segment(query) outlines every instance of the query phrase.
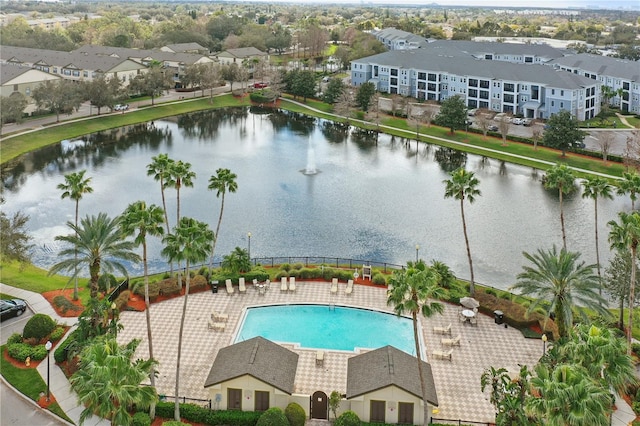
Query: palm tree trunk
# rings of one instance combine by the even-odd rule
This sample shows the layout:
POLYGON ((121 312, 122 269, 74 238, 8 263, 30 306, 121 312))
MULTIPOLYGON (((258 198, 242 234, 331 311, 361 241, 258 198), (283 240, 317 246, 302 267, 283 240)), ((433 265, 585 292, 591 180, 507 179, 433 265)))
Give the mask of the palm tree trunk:
POLYGON ((625 331, 624 324, 624 307, 625 297, 623 296, 621 297, 620 298, 620 304, 619 308, 620 308, 619 322, 619 326, 620 330, 625 331))
POLYGON ((596 261, 597 271, 599 282, 599 294, 602 295, 602 282, 600 262, 599 252, 598 231, 598 211, 597 194, 594 199, 595 211, 595 234, 596 256, 596 261))
POLYGON ((187 308, 187 303, 188 299, 190 282, 189 265, 189 260, 187 260, 185 269, 186 273, 186 284, 183 307, 181 318, 178 343, 178 350, 176 360, 176 370, 175 393, 175 401, 174 418, 176 421, 180 421, 179 393, 179 384, 180 372, 181 358, 182 340, 187 308))
POLYGON ((629 311, 628 315, 627 336, 627 354, 631 355, 632 332, 633 322, 633 312, 635 293, 636 265, 637 244, 633 244, 631 248, 632 262, 631 277, 630 281, 629 298, 629 311))
MULTIPOLYGON (((143 260, 144 274, 145 296, 145 311, 147 326, 147 328, 149 355, 150 359, 153 359, 152 330, 151 325, 149 290, 148 263, 147 265, 147 248, 146 241, 143 241, 143 260)), ((155 390, 155 367, 151 364, 150 373, 150 384, 155 390)), ((151 405, 149 414, 152 420, 155 418, 155 400, 151 405)))
POLYGON ((465 217, 464 212, 464 199, 461 199, 461 214, 463 227, 463 231, 465 240, 467 254, 470 271, 470 295, 474 296, 475 290, 475 285, 473 268, 469 242, 468 237, 465 217))
MULTIPOLYGON (((166 205, 166 201, 164 189, 164 181, 162 177, 160 178, 161 190, 162 203, 163 207, 164 217, 167 235, 168 234, 170 233, 170 228, 168 219, 168 215, 166 205)), ((170 262, 170 275, 173 276, 173 264, 174 263, 170 262)))
POLYGON ((561 227, 562 235, 563 247, 565 251, 567 250, 566 241, 566 237, 564 220, 563 205, 563 196, 562 187, 560 187, 559 192, 560 215, 561 227))
POLYGON ((212 245, 212 249, 210 261, 210 265, 209 269, 211 270, 213 265, 214 257, 215 250, 221 222, 223 215, 224 203, 225 197, 223 192, 221 200, 221 207, 219 216, 215 233, 212 245))
POLYGON ((426 388, 424 380, 423 368, 422 363, 420 346, 419 344, 417 320, 417 311, 412 311, 412 317, 416 354, 418 365, 418 369, 423 401, 424 410, 424 414, 423 424, 426 424, 428 418, 429 412, 427 403, 426 398, 426 388))
MULTIPOLYGON (((74 285, 73 300, 76 301, 78 300, 78 286, 77 265, 78 263, 77 258, 78 258, 77 243, 74 249, 74 274, 75 278, 74 285)), ((77 231, 78 227, 79 205, 79 200, 76 200, 75 217, 75 225, 76 233, 75 231, 76 240, 77 242, 78 233, 77 231)))

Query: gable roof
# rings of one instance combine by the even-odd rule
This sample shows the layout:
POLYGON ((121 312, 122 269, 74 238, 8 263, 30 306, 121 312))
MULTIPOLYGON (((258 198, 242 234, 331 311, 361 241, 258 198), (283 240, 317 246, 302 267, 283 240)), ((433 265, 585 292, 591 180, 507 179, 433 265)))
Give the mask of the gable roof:
POLYGON ((3 85, 11 83, 16 78, 25 74, 27 74, 31 82, 40 82, 50 80, 60 80, 59 76, 51 74, 32 68, 0 64, 0 84, 3 85))
POLYGON ((254 56, 266 56, 267 54, 254 47, 245 47, 239 48, 228 49, 218 55, 219 56, 227 57, 228 56, 234 57, 242 59, 247 58, 254 56))
POLYGON ((126 48, 95 45, 83 45, 71 53, 79 53, 93 57, 110 57, 137 60, 156 60, 162 62, 180 62, 190 66, 208 56, 193 53, 175 52, 169 52, 160 50, 142 49, 126 48))
POLYGON ((166 45, 165 47, 176 53, 180 52, 185 53, 189 53, 192 51, 208 51, 207 48, 195 42, 189 42, 185 43, 179 43, 166 45))
MULTIPOLYGON (((352 398, 391 386, 395 386, 421 399, 422 393, 418 371, 417 358, 389 345, 348 359, 347 384, 347 390, 346 395, 347 399, 352 398)), ((432 405, 437 406, 438 400, 430 364, 422 361, 423 371, 427 394, 425 399, 432 405)))
POLYGON ((605 56, 583 53, 585 54, 578 54, 557 59, 552 62, 555 66, 561 66, 584 70, 602 76, 608 76, 621 78, 636 82, 640 81, 640 61, 635 61, 627 60, 605 56))
POLYGON ((290 395, 294 392, 294 383, 299 355, 262 337, 258 336, 254 338, 220 349, 212 366, 204 385, 204 388, 247 375, 251 376, 290 395))

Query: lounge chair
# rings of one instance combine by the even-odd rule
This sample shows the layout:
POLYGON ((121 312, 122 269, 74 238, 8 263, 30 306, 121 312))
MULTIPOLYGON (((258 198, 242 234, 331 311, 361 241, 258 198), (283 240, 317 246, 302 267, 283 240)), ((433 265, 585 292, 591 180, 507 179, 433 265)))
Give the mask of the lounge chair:
POLYGON ((228 314, 218 312, 214 310, 211 315, 211 319, 216 322, 227 322, 228 320, 228 314))
POLYGON ((214 322, 213 320, 209 320, 208 323, 208 329, 212 329, 216 331, 224 331, 226 324, 222 322, 214 322))
POLYGON ((345 294, 347 295, 351 295, 353 291, 353 287, 354 283, 352 279, 348 280, 345 290, 345 294))
POLYGON ((240 277, 239 280, 239 293, 246 293, 245 279, 244 277, 240 277))
POLYGON ((443 346, 460 346, 461 339, 461 335, 459 334, 454 338, 443 338, 442 337, 441 342, 443 346))
POLYGON ((448 351, 438 350, 434 350, 433 353, 434 359, 447 359, 452 362, 452 357, 453 349, 449 349, 448 351))
POLYGON ((323 366, 324 362, 324 351, 318 350, 316 353, 316 365, 319 366, 323 366))
POLYGON ((268 290, 270 289, 270 285, 271 283, 270 279, 267 279, 265 282, 265 289, 268 290))
POLYGON ((231 279, 227 279, 225 283, 226 285, 226 290, 228 295, 233 295, 235 290, 234 290, 231 279))
POLYGON ((332 294, 336 294, 338 291, 338 279, 333 277, 331 286, 330 291, 332 294))
POLYGON ((291 292, 295 292, 296 290, 296 286, 295 277, 290 277, 289 284, 289 289, 291 292))
POLYGON ((434 326, 433 329, 434 333, 446 335, 451 335, 451 323, 449 323, 446 327, 442 327, 434 326))
POLYGON ((285 292, 288 291, 287 280, 287 278, 286 277, 282 277, 281 280, 281 285, 280 290, 281 292, 285 292))

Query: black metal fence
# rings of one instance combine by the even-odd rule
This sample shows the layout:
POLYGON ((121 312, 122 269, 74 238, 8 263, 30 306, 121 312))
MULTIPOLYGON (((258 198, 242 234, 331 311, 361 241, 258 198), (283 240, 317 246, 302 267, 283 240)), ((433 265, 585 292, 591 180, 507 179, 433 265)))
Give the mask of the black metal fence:
POLYGON ((123 291, 128 290, 129 284, 129 283, 128 279, 124 279, 107 297, 109 301, 109 302, 113 302, 123 291))
POLYGON ((325 265, 338 268, 361 269, 363 265, 382 268, 386 274, 388 269, 396 270, 397 269, 404 269, 405 266, 391 263, 374 261, 369 259, 356 259, 335 257, 317 256, 285 256, 281 257, 260 257, 252 258, 251 262, 255 265, 259 264, 272 267, 276 265, 287 264, 293 264, 300 263, 306 266, 313 265, 325 265))
POLYGON ((489 426, 494 426, 496 423, 486 422, 481 422, 465 420, 460 419, 456 420, 448 419, 444 419, 432 417, 430 423, 431 424, 437 423, 438 424, 447 425, 470 426, 478 425, 489 426))
MULTIPOLYGON (((185 397, 182 397, 178 397, 177 399, 179 403, 183 403, 192 402, 202 407, 207 409, 212 410, 212 399, 201 399, 185 397)), ((170 402, 170 400, 175 402, 176 398, 175 396, 165 395, 160 395, 160 401, 165 402, 170 402)))

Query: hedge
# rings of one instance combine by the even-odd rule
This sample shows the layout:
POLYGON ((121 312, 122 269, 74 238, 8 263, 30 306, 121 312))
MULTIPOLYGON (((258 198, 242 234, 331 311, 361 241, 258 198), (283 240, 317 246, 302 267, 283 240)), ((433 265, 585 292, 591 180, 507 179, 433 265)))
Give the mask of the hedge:
MULTIPOLYGON (((233 410, 212 410, 193 404, 180 404, 180 414, 183 419, 188 421, 210 425, 249 426, 255 426, 262 413, 260 412, 253 412, 233 410)), ((156 406, 156 416, 169 419, 173 418, 175 406, 174 402, 159 402, 156 406)))

